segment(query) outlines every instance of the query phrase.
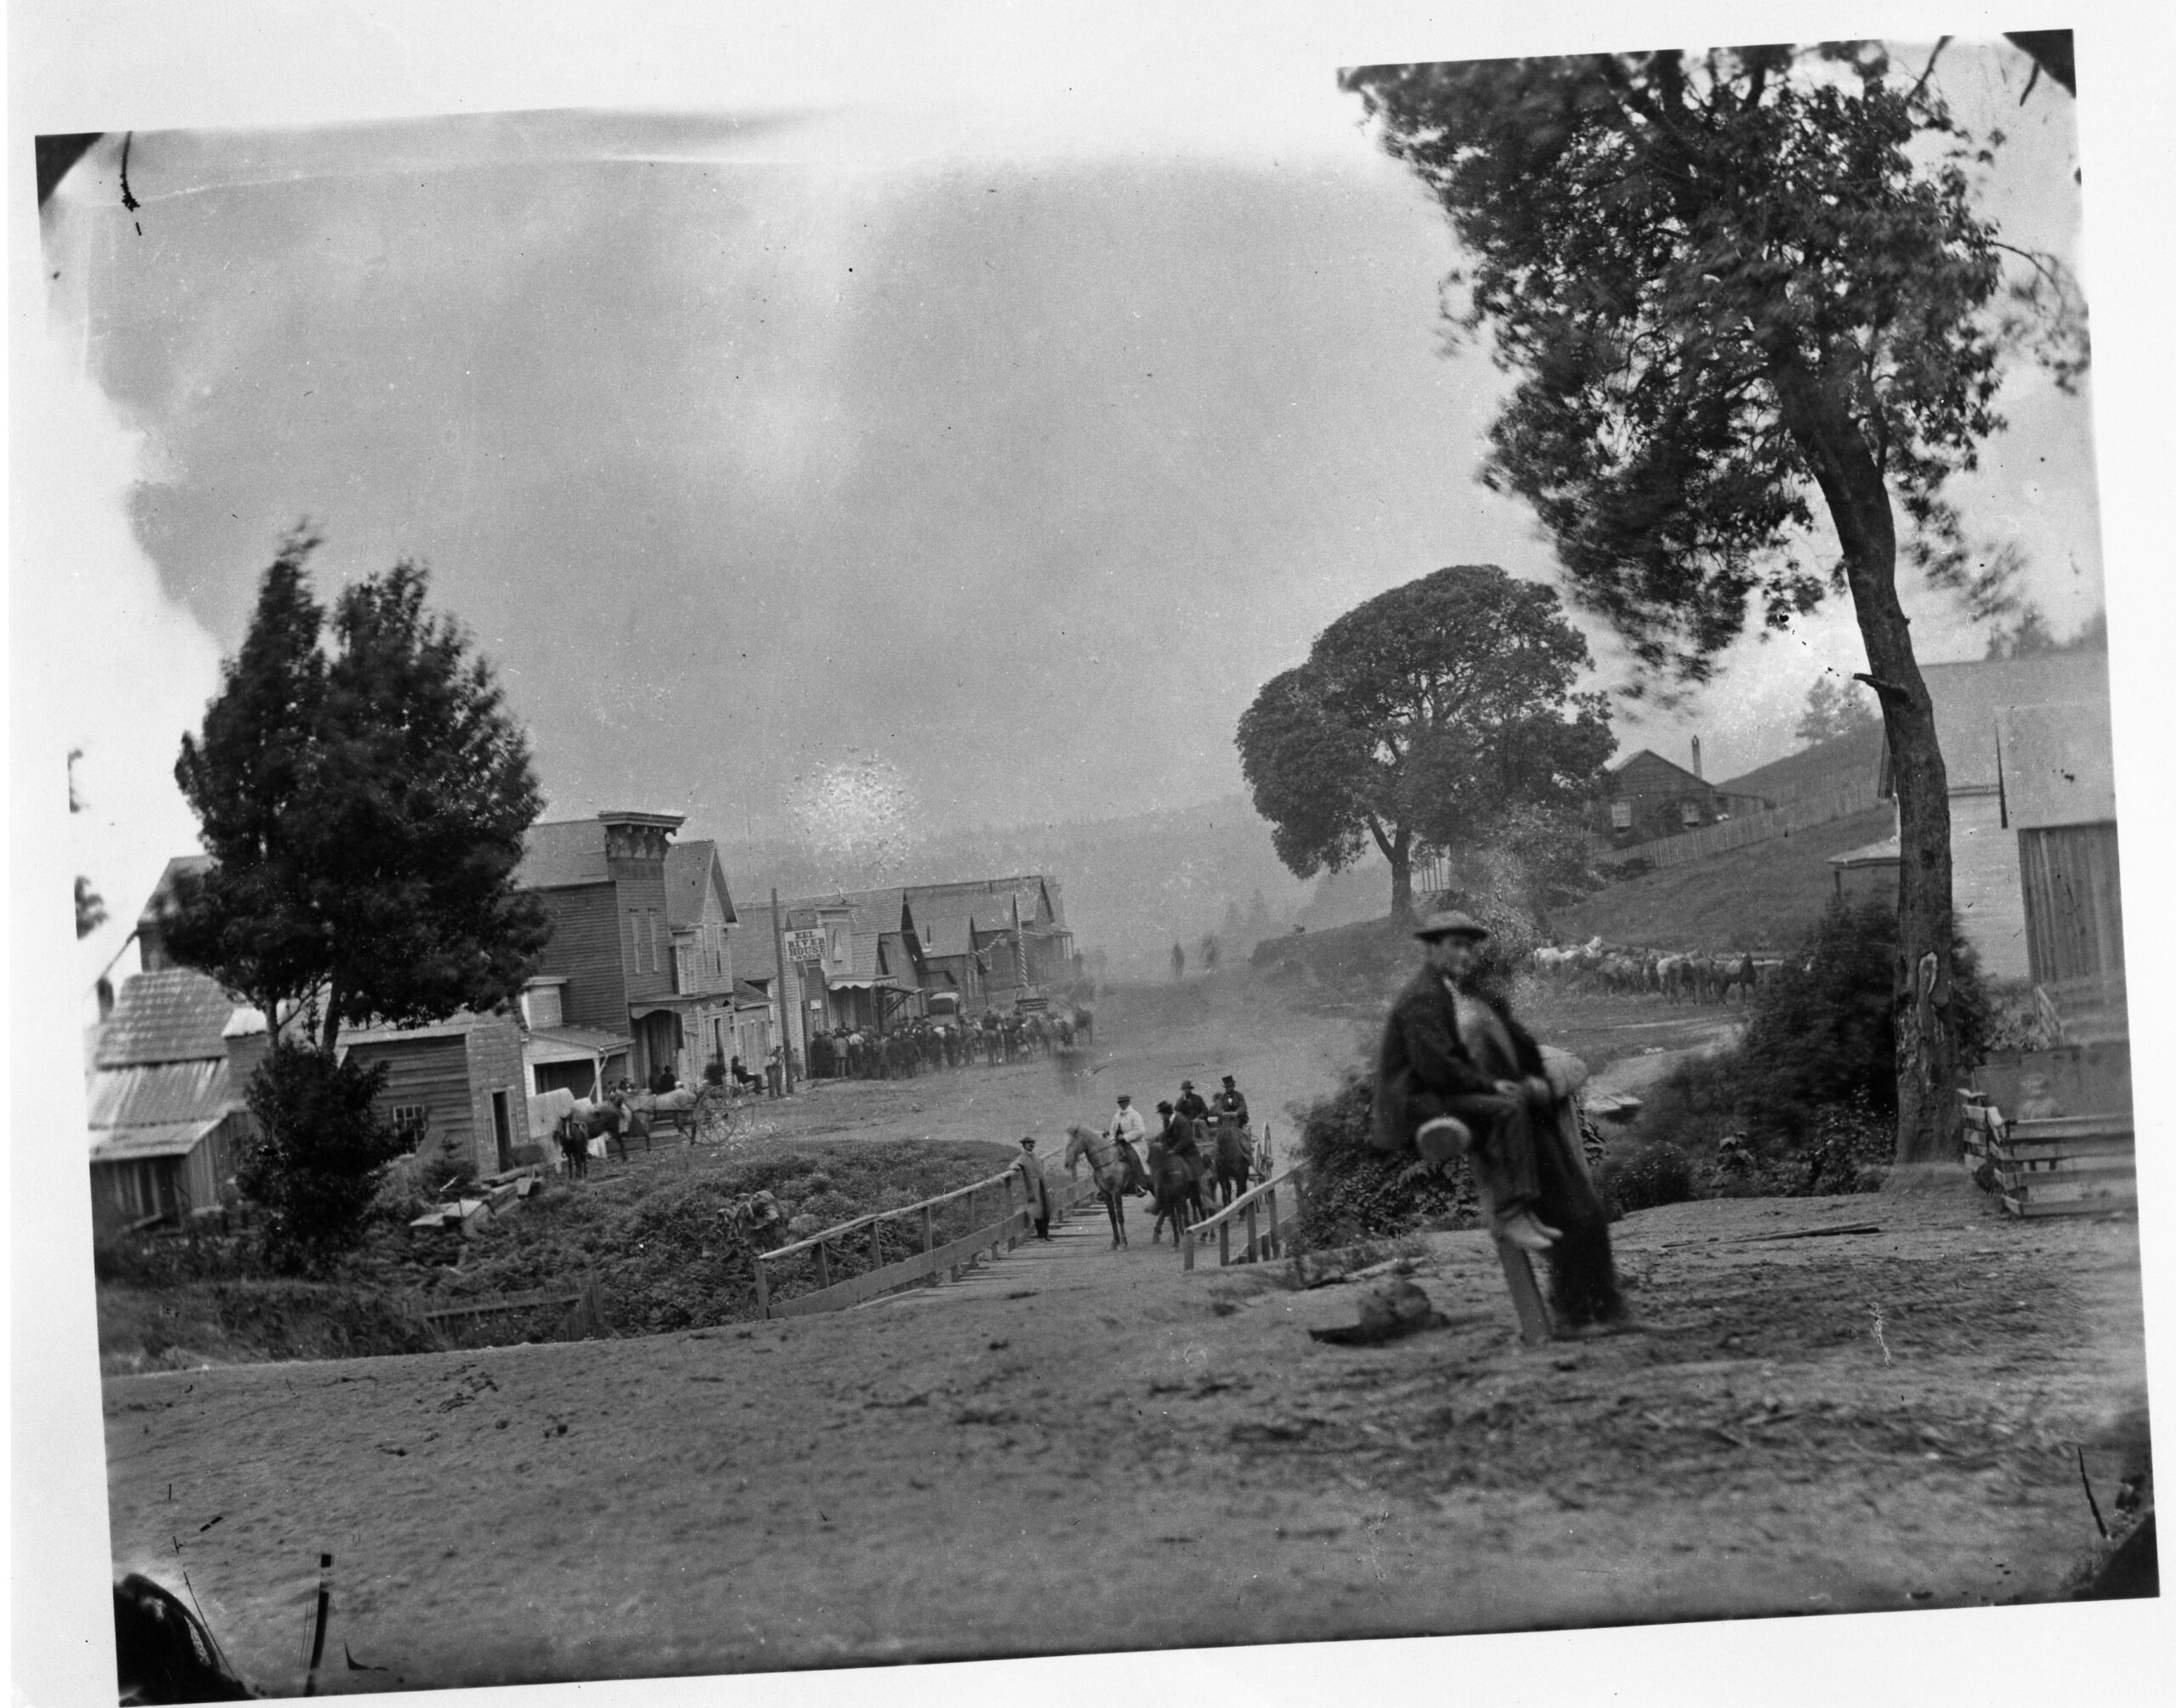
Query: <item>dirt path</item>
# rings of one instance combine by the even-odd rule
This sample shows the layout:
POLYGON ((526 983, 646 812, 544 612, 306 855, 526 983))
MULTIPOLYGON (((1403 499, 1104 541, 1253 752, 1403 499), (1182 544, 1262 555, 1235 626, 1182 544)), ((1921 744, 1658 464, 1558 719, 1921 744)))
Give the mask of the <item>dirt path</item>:
POLYGON ((1451 1326, 1371 1352, 1321 1346, 1304 1329, 1354 1318, 1356 1287, 1284 1292, 1265 1270, 1182 1273, 1169 1245, 1114 1253, 1088 1216, 1058 1248, 1003 1258, 976 1287, 816 1319, 635 1340, 116 1378, 105 1384, 116 1564, 173 1575, 178 1558, 236 1664, 260 1686, 298 1688, 317 1550, 338 1557, 333 1654, 332 1691, 1795 1612, 1948 1606, 2046 1598, 2092 1536, 2069 1443, 2082 1440, 2105 1504, 2114 1487, 2127 1411, 2145 1404, 2135 1230, 2118 1224, 2007 1224, 1951 1194, 1919 1198, 1716 1202, 1652 1212, 1619 1224, 1620 1262, 1650 1333, 1529 1353, 1516 1347, 1499 1276, 1476 1236, 1436 1236, 1420 1280, 1451 1326), (1760 1240, 1871 1220, 1878 1234, 1760 1240))

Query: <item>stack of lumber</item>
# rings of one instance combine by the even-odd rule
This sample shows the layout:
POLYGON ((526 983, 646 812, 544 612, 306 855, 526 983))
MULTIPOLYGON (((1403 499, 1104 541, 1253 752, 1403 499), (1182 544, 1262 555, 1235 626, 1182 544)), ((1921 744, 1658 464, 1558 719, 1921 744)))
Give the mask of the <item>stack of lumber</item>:
POLYGON ((2128 1114, 2065 1115, 2006 1122, 1998 1107, 1983 1100, 1968 1100, 1964 1114, 1968 1166, 1986 1168, 2007 1211, 2020 1217, 2102 1213, 2137 1206, 2133 1121, 2128 1114))

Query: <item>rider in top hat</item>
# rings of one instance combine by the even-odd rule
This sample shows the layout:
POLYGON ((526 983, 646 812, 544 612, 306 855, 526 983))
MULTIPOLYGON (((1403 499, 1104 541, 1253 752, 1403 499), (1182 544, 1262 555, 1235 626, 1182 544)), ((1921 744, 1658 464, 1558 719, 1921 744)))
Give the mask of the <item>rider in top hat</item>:
POLYGON ((1246 1128, 1250 1125, 1250 1112, 1245 1097, 1237 1089, 1234 1076, 1227 1074, 1222 1077, 1222 1089, 1212 1101, 1211 1108, 1219 1118, 1219 1125, 1246 1128))

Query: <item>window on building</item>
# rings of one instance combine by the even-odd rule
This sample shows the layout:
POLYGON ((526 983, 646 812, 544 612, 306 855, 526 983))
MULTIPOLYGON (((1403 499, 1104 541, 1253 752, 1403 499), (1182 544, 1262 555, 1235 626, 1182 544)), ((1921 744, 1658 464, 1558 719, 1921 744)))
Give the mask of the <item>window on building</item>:
POLYGON ((1701 804, 1697 799, 1687 799, 1680 803, 1682 824, 1687 827, 1697 827, 1702 822, 1701 804))
POLYGON ((1613 829, 1624 829, 1631 828, 1633 814, 1633 804, 1629 799, 1621 799, 1611 802, 1611 822, 1613 829))
POLYGON ((683 993, 692 992, 695 986, 695 949, 691 944, 676 944, 674 948, 676 988, 683 993))
POLYGON ((419 1149, 428 1137, 430 1122, 428 1106, 422 1104, 393 1105, 390 1112, 391 1123, 406 1151, 412 1152, 419 1149))

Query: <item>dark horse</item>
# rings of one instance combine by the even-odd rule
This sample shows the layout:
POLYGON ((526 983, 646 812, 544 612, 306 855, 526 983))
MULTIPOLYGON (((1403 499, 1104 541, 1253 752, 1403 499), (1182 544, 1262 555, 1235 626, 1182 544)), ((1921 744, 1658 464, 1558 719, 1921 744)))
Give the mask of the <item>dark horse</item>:
POLYGON ((1157 1215, 1152 1229, 1152 1244, 1158 1243, 1164 1224, 1168 1220, 1173 1228, 1175 1245, 1188 1226, 1203 1213, 1198 1177, 1184 1156, 1159 1140, 1151 1142, 1148 1156, 1148 1170, 1157 1215))
POLYGON ((1214 1183, 1222 1205, 1227 1206, 1247 1190, 1253 1174, 1254 1152, 1252 1142, 1245 1129, 1237 1125, 1219 1123, 1215 1130, 1214 1183))

